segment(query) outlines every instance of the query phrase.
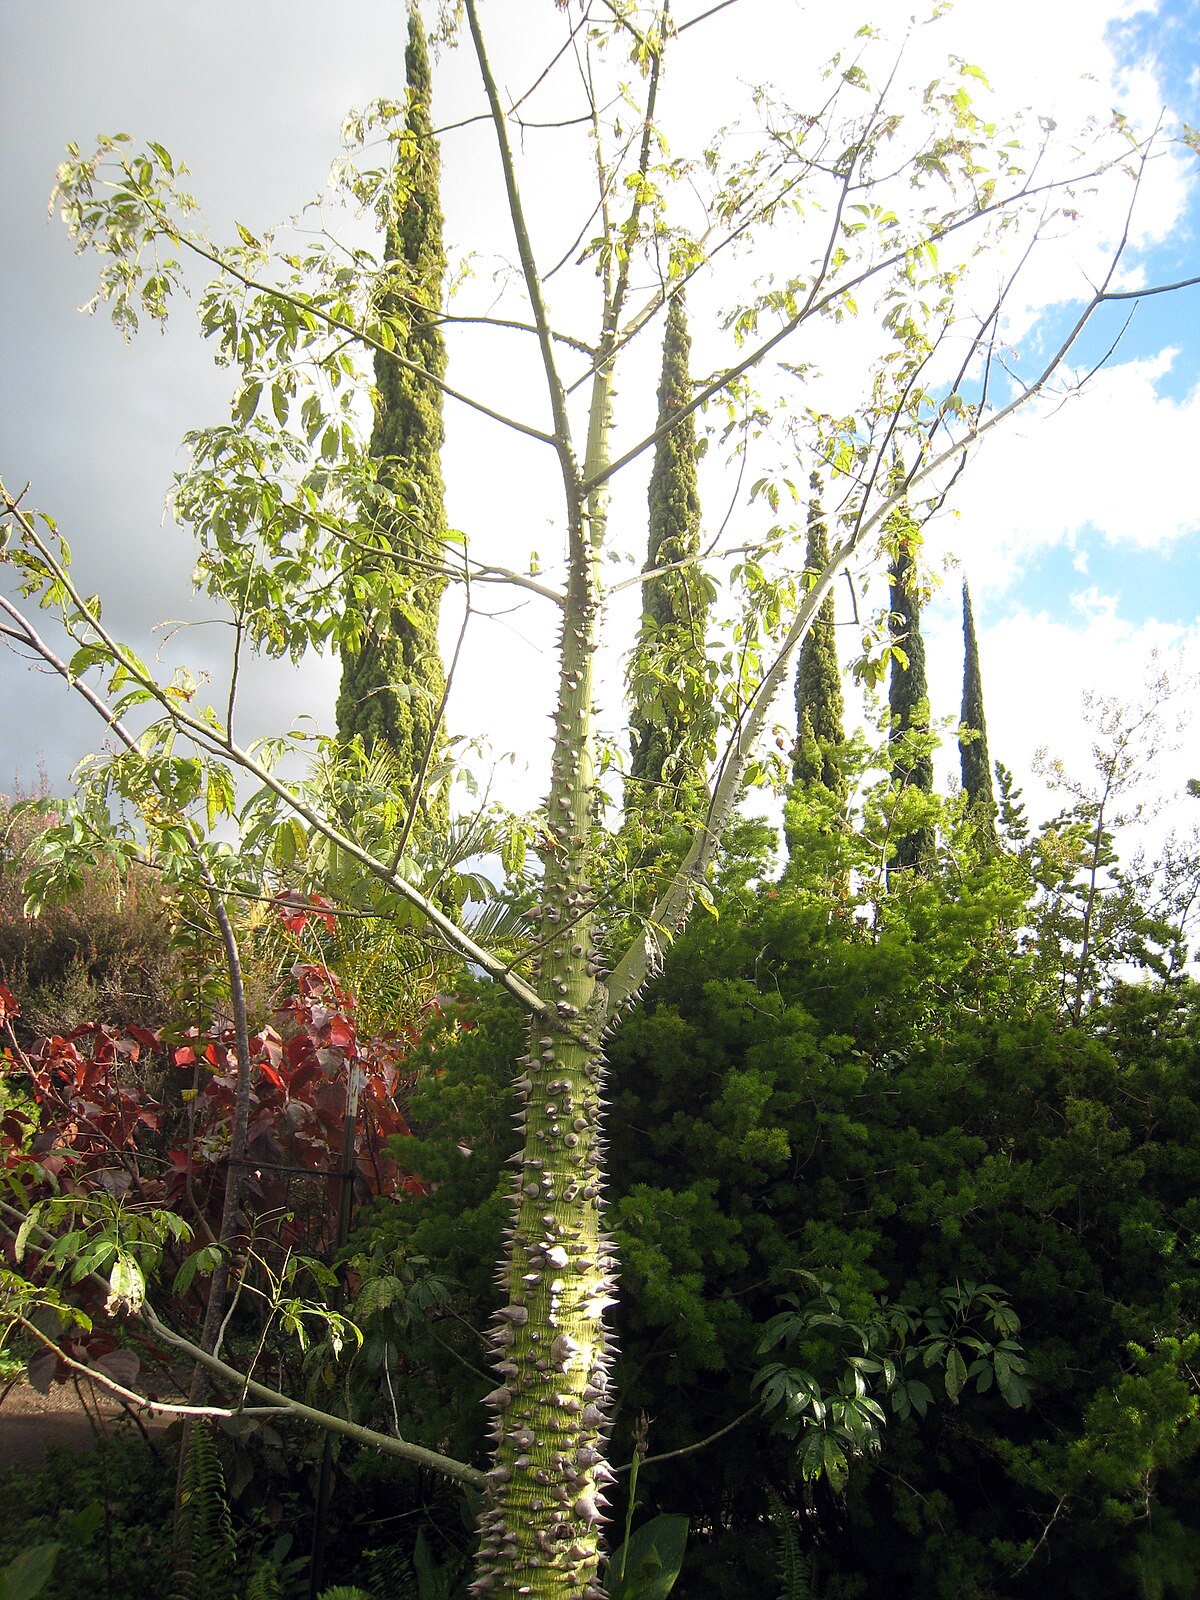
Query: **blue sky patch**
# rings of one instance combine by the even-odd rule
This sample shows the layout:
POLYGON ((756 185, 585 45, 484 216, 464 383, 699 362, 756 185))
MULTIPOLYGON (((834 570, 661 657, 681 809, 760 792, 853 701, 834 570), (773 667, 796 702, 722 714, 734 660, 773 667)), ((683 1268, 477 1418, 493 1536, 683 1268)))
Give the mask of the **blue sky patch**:
POLYGON ((1092 529, 1086 529, 1071 547, 1063 543, 1045 550, 1025 569, 1004 594, 1003 607, 1037 614, 1042 611, 1060 619, 1077 618, 1081 627, 1102 608, 1100 597, 1114 597, 1117 615, 1135 627, 1150 620, 1190 627, 1200 615, 1200 565, 1193 540, 1156 550, 1111 545, 1092 529))

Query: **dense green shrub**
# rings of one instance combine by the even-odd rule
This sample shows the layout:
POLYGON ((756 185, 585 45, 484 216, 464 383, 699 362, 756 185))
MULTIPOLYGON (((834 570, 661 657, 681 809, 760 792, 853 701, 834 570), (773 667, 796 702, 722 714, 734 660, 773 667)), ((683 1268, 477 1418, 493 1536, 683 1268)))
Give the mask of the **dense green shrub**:
MULTIPOLYGON (((1200 1307, 1200 991, 1190 984, 1111 986, 1072 1027, 1031 935, 1029 867, 1011 853, 980 863, 960 850, 949 871, 855 910, 840 862, 774 884, 751 834, 729 867, 716 918, 700 917, 675 949, 651 998, 612 1041, 610 1218, 622 1271, 615 1461, 628 1461, 638 1417, 650 1418, 649 1457, 639 1477, 640 1515, 684 1511, 692 1518, 691 1553, 676 1593, 690 1600, 774 1593, 779 1563, 778 1515, 787 1515, 812 1563, 813 1592, 826 1596, 1080 1596, 1186 1596, 1200 1549, 1200 1508, 1193 1489, 1200 1434, 1194 1332, 1200 1307), (1017 1409, 971 1383, 954 1405, 942 1385, 925 1417, 888 1415, 880 1452, 855 1462, 844 1494, 800 1474, 797 1448, 754 1411, 763 1327, 813 1276, 828 1286, 846 1323, 858 1326, 897 1301, 927 1308, 954 1284, 997 1283, 1021 1319, 1020 1341, 1032 1366, 1032 1407, 1017 1409)), ((426 1090, 424 1135, 409 1158, 433 1186, 415 1209, 373 1221, 397 1258, 420 1256, 425 1271, 445 1275, 456 1315, 481 1328, 493 1303, 486 1275, 502 1230, 514 1012, 495 997, 467 1005, 478 1026, 441 1042, 426 1090)), ((462 1393, 469 1340, 450 1358, 427 1344, 419 1354, 436 1375, 430 1393, 462 1393)), ((803 1353, 808 1368, 832 1381, 845 1359, 845 1337, 816 1333, 803 1353)))
POLYGON ((12 1466, 0 1472, 0 1568, 25 1548, 62 1541, 49 1593, 56 1600, 145 1600, 145 1596, 169 1594, 173 1479, 173 1453, 163 1443, 151 1448, 129 1428, 120 1428, 94 1450, 51 1449, 41 1466, 12 1466))
MULTIPOLYGON (((648 1428, 636 1518, 683 1512, 691 1520, 690 1553, 676 1592, 685 1600, 734 1600, 776 1592, 781 1565, 827 1600, 874 1594, 1031 1600, 1051 1588, 1066 1600, 1187 1600, 1200 1567, 1200 1384, 1200 989, 1175 974, 1134 986, 1099 968, 1078 1026, 1062 996, 1073 944, 1037 875, 1039 840, 983 858, 946 805, 947 848, 940 870, 892 891, 868 861, 870 815, 889 805, 883 788, 867 796, 868 828, 853 836, 820 796, 798 796, 789 811, 790 867, 776 882, 763 829, 737 834, 715 902, 672 951, 660 984, 612 1040, 610 1220, 622 1269, 614 1460, 621 1466, 648 1428), (802 1445, 760 1407, 765 1328, 806 1295, 831 1308, 783 1353, 832 1394, 865 1332, 906 1305, 922 1317, 971 1285, 994 1284, 1018 1315, 1033 1404, 1015 1407, 979 1369, 965 1382, 929 1366, 929 1406, 897 1410, 877 1384, 886 1417, 879 1451, 852 1448, 846 1484, 804 1474, 802 1445)), ((367 1208, 346 1253, 351 1314, 364 1332, 363 1349, 336 1369, 315 1356, 306 1369, 317 1401, 467 1460, 484 1458, 482 1395, 493 1385, 482 1332, 496 1299, 491 1274, 508 1214, 512 1062, 522 1051, 523 1019, 495 987, 465 994, 426 1035, 414 1059, 401 1161, 422 1192, 367 1208)), ((411 1469, 344 1447, 331 1513, 326 1582, 412 1585, 418 1553, 447 1575, 467 1569, 471 1497, 411 1469)), ((317 1448, 311 1438, 272 1442, 269 1428, 222 1444, 235 1525, 260 1544, 281 1513, 305 1525, 317 1448)), ((87 1498, 73 1479, 6 1517, 33 1544, 56 1536, 57 1518, 87 1498)), ((297 1546, 270 1579, 288 1595, 304 1560, 297 1546)), ((611 1494, 618 1525, 625 1514, 621 1479, 611 1494)))

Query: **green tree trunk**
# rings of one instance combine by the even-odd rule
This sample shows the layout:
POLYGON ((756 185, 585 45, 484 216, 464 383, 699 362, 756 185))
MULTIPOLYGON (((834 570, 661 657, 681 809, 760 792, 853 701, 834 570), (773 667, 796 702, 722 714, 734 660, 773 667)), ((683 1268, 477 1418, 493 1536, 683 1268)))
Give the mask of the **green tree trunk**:
POLYGON ((964 652, 964 671, 959 740, 960 764, 963 791, 976 826, 976 834, 982 853, 992 854, 998 846, 995 820, 997 811, 990 767, 977 639, 968 584, 964 581, 962 589, 964 652))
MULTIPOLYGON (((342 649, 343 673, 336 709, 339 737, 347 742, 357 735, 367 748, 381 742, 396 756, 401 799, 410 805, 416 780, 436 740, 446 682, 438 645, 438 621, 444 581, 437 573, 444 563, 445 511, 440 455, 444 435, 441 389, 420 374, 441 380, 447 367, 440 318, 445 268, 439 188, 440 156, 431 116, 431 77, 424 30, 415 7, 410 14, 406 58, 409 140, 399 151, 385 234, 385 276, 380 309, 406 331, 396 349, 422 371, 415 373, 379 351, 375 359, 375 414, 371 445, 381 483, 410 503, 411 515, 391 518, 380 530, 380 555, 355 553, 348 562, 347 607, 362 608, 362 633, 356 646, 342 649)), ((444 789, 437 785, 425 819, 435 827, 449 815, 444 789)))
MULTIPOLYGON (((599 566, 606 543, 613 383, 629 266, 609 259, 604 274, 604 319, 592 376, 586 447, 581 470, 572 450, 566 393, 555 364, 549 322, 519 190, 505 118, 480 31, 476 0, 466 0, 467 15, 493 120, 525 282, 540 344, 557 438, 566 512, 567 564, 541 887, 538 905, 528 1052, 518 1063, 522 1147, 513 1157, 513 1217, 498 1278, 505 1301, 492 1319, 493 1365, 500 1381, 488 1397, 495 1447, 481 1519, 472 1595, 527 1594, 542 1600, 602 1600, 599 1575, 605 1487, 614 1477, 605 1459, 611 1357, 605 1310, 616 1299, 610 1243, 601 1226, 603 1159, 601 1087, 605 1064, 601 1041, 615 1010, 605 985, 593 886, 597 768, 594 670, 602 617, 599 566)), ((652 69, 639 169, 648 163, 658 63, 652 69)))

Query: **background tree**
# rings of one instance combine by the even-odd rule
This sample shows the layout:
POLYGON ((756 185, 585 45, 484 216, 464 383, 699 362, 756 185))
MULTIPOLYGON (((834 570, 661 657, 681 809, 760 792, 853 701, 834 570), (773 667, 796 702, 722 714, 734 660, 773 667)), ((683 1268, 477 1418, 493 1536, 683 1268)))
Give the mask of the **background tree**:
POLYGON ((989 758, 978 647, 968 583, 964 579, 962 591, 964 651, 964 668, 959 740, 961 779, 966 802, 975 820, 980 847, 986 851, 996 848, 996 806, 989 758))
MULTIPOLYGON (((834 600, 831 593, 824 601, 802 645, 795 680, 797 735, 792 767, 793 781, 800 783, 821 783, 833 795, 845 800, 848 783, 839 763, 840 747, 844 744, 844 700, 837 654, 834 600)), ((805 574, 815 577, 824 571, 829 561, 828 529, 819 504, 823 481, 815 471, 810 480, 811 491, 805 557, 805 574)))
POLYGON ((662 371, 658 393, 657 428, 664 431, 655 444, 649 491, 647 553, 643 572, 641 625, 629 672, 631 759, 625 794, 626 820, 637 825, 652 853, 664 827, 693 828, 702 820, 708 799, 708 762, 715 754, 716 723, 707 668, 707 643, 711 589, 699 563, 701 509, 697 476, 697 444, 688 356, 690 348, 684 294, 678 291, 669 302, 664 334, 662 371), (674 425, 676 411, 685 415, 674 425))
MULTIPOLYGON (((892 514, 887 531, 892 550, 889 577, 890 631, 892 642, 889 689, 893 778, 900 792, 892 822, 893 866, 904 874, 925 871, 932 862, 937 836, 921 799, 933 792, 933 748, 924 644, 920 627, 920 594, 916 558, 920 545, 920 531, 905 496, 892 514)), ((903 472, 896 468, 896 481, 903 484, 903 472)))
POLYGON ((1076 1026, 1082 1022, 1089 1000, 1105 993, 1122 958, 1166 977, 1180 968, 1180 939, 1173 930, 1190 922, 1195 882, 1169 842, 1163 861, 1149 869, 1140 861, 1127 866, 1120 861, 1116 835, 1146 817, 1149 806, 1143 785, 1179 726, 1171 727, 1167 713, 1173 690, 1166 674, 1159 672, 1140 699, 1126 704, 1114 699, 1086 695, 1081 716, 1093 731, 1092 773, 1086 778, 1068 770, 1062 759, 1039 750, 1035 766, 1048 777, 1051 789, 1070 801, 1031 841, 1033 871, 1041 893, 1039 952, 1059 991, 1064 1012, 1076 1026))
POLYGON ((368 749, 378 741, 393 753, 399 778, 397 795, 407 806, 421 802, 433 830, 444 832, 450 809, 444 786, 417 794, 416 777, 428 762, 437 739, 446 687, 438 640, 438 626, 444 578, 446 520, 440 455, 444 438, 441 385, 447 366, 441 319, 446 266, 440 198, 440 152, 432 121, 432 85, 425 33, 415 4, 409 11, 404 134, 396 148, 393 180, 385 192, 385 257, 379 297, 381 314, 398 330, 395 349, 407 359, 401 366, 385 348, 375 352, 375 402, 370 454, 378 460, 380 481, 407 500, 407 515, 381 512, 366 549, 356 545, 347 553, 346 607, 351 625, 341 645, 343 672, 337 703, 337 729, 342 740, 358 736, 368 749))

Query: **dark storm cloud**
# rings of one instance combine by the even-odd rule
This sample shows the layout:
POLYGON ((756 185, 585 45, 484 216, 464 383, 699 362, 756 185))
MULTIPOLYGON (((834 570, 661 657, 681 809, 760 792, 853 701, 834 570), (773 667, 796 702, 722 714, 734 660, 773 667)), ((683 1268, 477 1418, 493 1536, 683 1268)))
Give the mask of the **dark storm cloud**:
MULTIPOLYGON (((60 222, 47 220, 46 202, 68 140, 88 151, 97 133, 125 132, 161 143, 192 170, 188 183, 216 237, 229 237, 235 218, 259 229, 294 214, 323 188, 346 110, 379 94, 402 91, 405 11, 396 4, 181 4, 160 0, 90 6, 52 2, 5 5, 0 23, 0 197, 6 237, 0 260, 0 328, 5 358, 0 470, 13 492, 30 482, 29 502, 52 513, 71 544, 80 586, 103 595, 108 623, 147 657, 160 648, 148 628, 163 619, 198 615, 189 591, 192 553, 188 539, 162 517, 185 429, 220 418, 228 403, 232 375, 215 369, 186 303, 177 304, 166 335, 147 329, 125 347, 102 306, 93 319, 75 311, 96 290, 97 260, 75 258, 60 222)), ((0 791, 34 782, 39 759, 59 787, 80 756, 100 743, 101 726, 61 685, 0 650, 0 791)), ((300 708, 328 717, 332 672, 318 667, 301 694, 294 674, 273 673, 242 702, 254 733, 285 725, 300 708)), ((221 629, 204 628, 186 636, 181 652, 225 690, 221 629)))

